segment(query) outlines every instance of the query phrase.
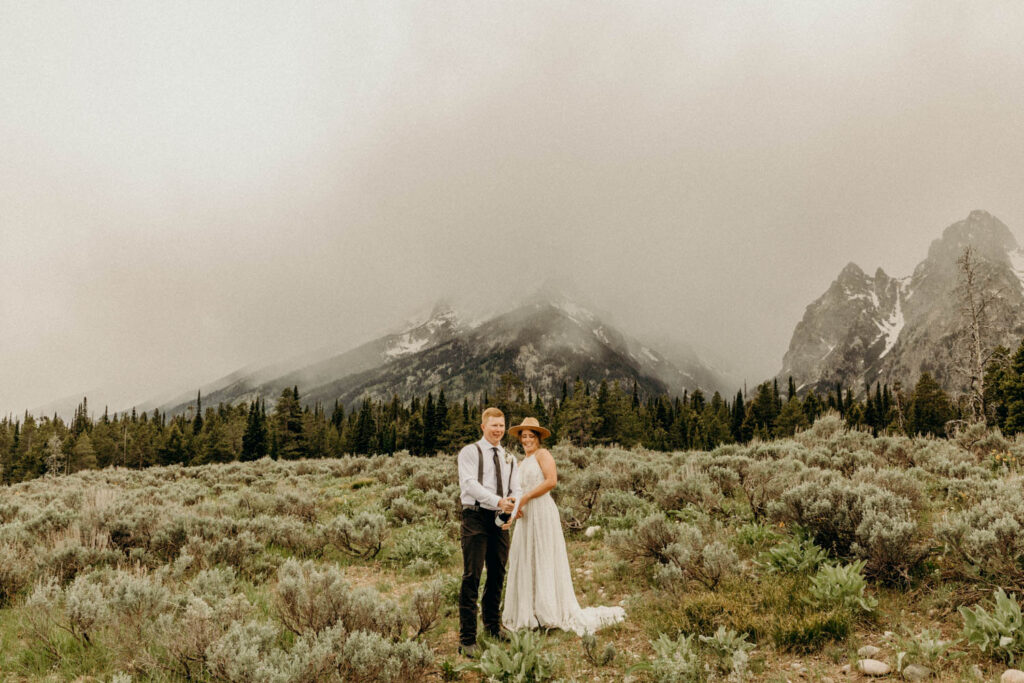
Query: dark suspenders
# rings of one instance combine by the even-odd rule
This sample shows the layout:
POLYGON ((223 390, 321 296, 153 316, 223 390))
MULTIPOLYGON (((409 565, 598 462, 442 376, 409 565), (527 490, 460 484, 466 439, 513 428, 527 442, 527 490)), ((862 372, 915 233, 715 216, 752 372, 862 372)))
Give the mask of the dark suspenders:
MULTIPOLYGON (((483 484, 483 457, 482 450, 478 442, 474 442, 474 446, 476 447, 478 454, 478 483, 483 484)), ((506 497, 511 493, 511 481, 512 471, 514 464, 510 466, 510 468, 506 490, 506 497)), ((480 502, 476 500, 476 505, 479 506, 480 502)), ((499 468, 498 477, 500 477, 500 466, 499 468)))

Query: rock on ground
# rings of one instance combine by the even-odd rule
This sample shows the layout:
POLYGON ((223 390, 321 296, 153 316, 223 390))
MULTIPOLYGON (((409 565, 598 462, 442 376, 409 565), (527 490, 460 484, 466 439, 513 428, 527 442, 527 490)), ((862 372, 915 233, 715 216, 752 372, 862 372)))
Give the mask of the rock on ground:
POLYGON ((1001 676, 1000 683, 1024 683, 1024 671, 1013 669, 1007 669, 1001 676))
POLYGON ((873 676, 883 676, 891 673, 891 667, 887 664, 878 660, 870 659, 862 659, 857 662, 857 667, 860 672, 866 675, 873 676))
POLYGON ((923 666, 915 664, 911 664, 903 669, 902 674, 905 680, 916 681, 924 680, 931 677, 933 674, 932 670, 923 666))

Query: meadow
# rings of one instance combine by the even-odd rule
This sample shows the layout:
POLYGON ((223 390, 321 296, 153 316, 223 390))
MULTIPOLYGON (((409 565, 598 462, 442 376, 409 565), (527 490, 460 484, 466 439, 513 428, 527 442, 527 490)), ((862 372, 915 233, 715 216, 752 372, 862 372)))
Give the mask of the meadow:
POLYGON ((1024 443, 977 425, 950 439, 875 436, 848 428, 832 413, 790 439, 672 453, 602 447, 554 446, 561 481, 554 494, 560 506, 578 598, 583 606, 622 604, 628 619, 586 639, 558 631, 522 632, 509 644, 490 644, 477 662, 457 655, 457 596, 461 567, 455 457, 384 456, 87 471, 4 487, 0 496, 0 670, 3 680, 206 681, 709 681, 856 680, 862 659, 878 660, 894 677, 997 681, 1006 668, 1024 664, 1024 627, 1019 606, 1024 595, 1024 443))

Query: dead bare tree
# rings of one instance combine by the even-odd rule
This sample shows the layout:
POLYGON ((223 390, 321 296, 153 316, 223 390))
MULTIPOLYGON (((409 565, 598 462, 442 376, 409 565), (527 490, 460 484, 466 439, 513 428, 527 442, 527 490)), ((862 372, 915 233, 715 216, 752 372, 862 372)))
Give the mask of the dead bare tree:
POLYGON ((958 298, 960 318, 957 338, 954 344, 953 357, 955 368, 967 381, 967 387, 962 397, 969 412, 971 422, 981 422, 986 420, 985 389, 985 369, 995 349, 992 339, 992 313, 1002 291, 994 287, 992 273, 988 263, 979 257, 975 249, 968 244, 957 259, 958 281, 956 292, 958 298))

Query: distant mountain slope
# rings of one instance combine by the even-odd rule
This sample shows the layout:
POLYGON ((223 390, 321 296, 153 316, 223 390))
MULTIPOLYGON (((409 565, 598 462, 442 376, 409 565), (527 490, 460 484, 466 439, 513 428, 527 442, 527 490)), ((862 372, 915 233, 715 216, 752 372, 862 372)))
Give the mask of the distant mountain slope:
MULTIPOLYGON (((543 397, 560 394, 562 381, 572 382, 576 376, 595 382, 607 379, 631 386, 634 381, 646 392, 678 394, 699 387, 714 391, 714 372, 696 358, 682 370, 658 352, 608 325, 587 309, 560 295, 531 298, 526 304, 478 324, 464 324, 450 307, 437 307, 427 319, 398 334, 388 335, 315 363, 280 371, 274 378, 238 371, 203 390, 204 405, 235 404, 261 396, 271 405, 284 388, 298 385, 303 402, 332 405, 336 399, 348 408, 365 396, 377 398, 406 397, 444 390, 451 397, 476 396, 492 388, 500 374, 514 372, 543 397)), ((194 406, 194 396, 161 407, 174 414, 194 406)))
POLYGON ((992 271, 992 288, 999 292, 993 335, 996 342, 1015 348, 1024 333, 1024 253, 1005 224, 984 211, 973 211, 965 220, 952 224, 931 244, 927 256, 908 277, 896 279, 879 269, 870 277, 853 263, 848 264, 824 294, 808 306, 793 335, 778 377, 783 381, 792 376, 799 388, 832 389, 837 381, 858 391, 871 382, 914 384, 923 372, 929 371, 948 392, 961 389, 962 380, 953 369, 953 346, 961 320, 957 295, 958 271, 956 263, 966 245, 971 245, 992 271))

